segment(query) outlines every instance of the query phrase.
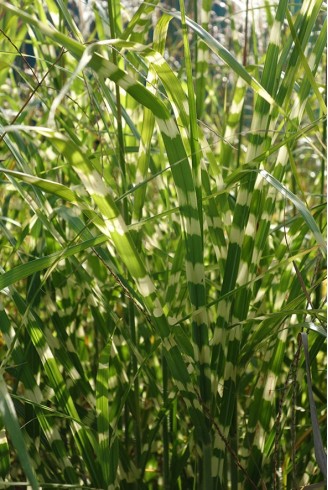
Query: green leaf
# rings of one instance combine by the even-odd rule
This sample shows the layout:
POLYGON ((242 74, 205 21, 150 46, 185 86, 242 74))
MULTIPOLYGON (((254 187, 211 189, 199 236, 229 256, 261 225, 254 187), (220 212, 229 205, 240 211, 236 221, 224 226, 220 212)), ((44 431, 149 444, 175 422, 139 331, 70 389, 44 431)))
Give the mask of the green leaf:
POLYGON ((298 210, 303 217, 309 228, 312 232, 324 256, 328 255, 327 254, 327 246, 325 241, 321 233, 319 228, 312 215, 301 200, 293 193, 282 184, 272 175, 263 169, 259 171, 260 176, 264 179, 277 190, 285 197, 291 201, 298 210))
POLYGON ((32 463, 28 454, 18 421, 16 412, 5 382, 2 375, 0 377, 0 413, 2 417, 4 425, 10 436, 14 448, 18 455, 24 472, 33 490, 38 490, 39 486, 34 472, 32 463))
POLYGON ((327 456, 325 452, 323 444, 317 416, 317 412, 315 403, 313 395, 311 374, 310 371, 310 364, 308 348, 308 339, 307 334, 303 332, 299 335, 301 335, 301 340, 303 345, 305 356, 307 379, 308 392, 310 407, 311 418, 313 434, 316 459, 321 471, 324 476, 326 482, 327 480, 327 456))

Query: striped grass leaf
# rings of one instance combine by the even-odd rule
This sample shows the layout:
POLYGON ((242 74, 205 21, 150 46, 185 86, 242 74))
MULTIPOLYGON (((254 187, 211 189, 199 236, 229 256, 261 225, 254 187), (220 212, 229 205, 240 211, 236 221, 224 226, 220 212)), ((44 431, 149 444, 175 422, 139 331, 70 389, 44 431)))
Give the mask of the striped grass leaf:
MULTIPOLYGON (((202 41, 196 44, 195 57, 195 62, 196 84, 195 90, 196 92, 197 116, 199 118, 203 117, 204 109, 204 105, 206 94, 206 81, 208 76, 209 56, 206 44, 202 41)), ((197 6, 194 10, 196 15, 194 20, 200 25, 205 32, 208 32, 211 8, 211 0, 206 0, 202 2, 202 8, 201 8, 199 18, 197 18, 198 11, 197 6)), ((186 20, 182 17, 183 25, 186 20)), ((181 15, 182 13, 182 8, 180 7, 181 15)))
MULTIPOLYGON (((151 142, 154 130, 155 120, 153 113, 149 109, 145 109, 140 138, 140 142, 138 160, 136 172, 136 185, 140 182, 144 184, 148 173, 150 157, 151 142)), ((168 22, 166 22, 164 17, 162 17, 156 26, 154 33, 154 39, 153 44, 154 50, 163 55, 165 44, 165 40, 168 27, 168 22)), ((133 214, 136 222, 140 220, 146 194, 146 186, 142 185, 141 189, 135 189, 134 196, 134 210, 133 214)), ((155 70, 150 66, 147 79, 147 87, 155 94, 158 81, 158 77, 155 70)))

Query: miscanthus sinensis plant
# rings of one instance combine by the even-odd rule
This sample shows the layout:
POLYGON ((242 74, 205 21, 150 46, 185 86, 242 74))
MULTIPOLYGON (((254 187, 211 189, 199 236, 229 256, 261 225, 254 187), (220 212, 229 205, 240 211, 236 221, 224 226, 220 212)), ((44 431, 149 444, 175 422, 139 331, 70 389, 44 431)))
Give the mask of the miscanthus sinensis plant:
POLYGON ((325 180, 326 104, 325 100, 326 34, 325 5, 321 0, 212 3, 206 0, 170 5, 160 2, 67 2, 46 0, 1 2, 0 7, 1 82, 0 243, 1 270, 0 279, 0 488, 27 484, 32 488, 139 489, 276 489, 323 488, 326 475, 324 440, 326 422, 325 371, 325 180))

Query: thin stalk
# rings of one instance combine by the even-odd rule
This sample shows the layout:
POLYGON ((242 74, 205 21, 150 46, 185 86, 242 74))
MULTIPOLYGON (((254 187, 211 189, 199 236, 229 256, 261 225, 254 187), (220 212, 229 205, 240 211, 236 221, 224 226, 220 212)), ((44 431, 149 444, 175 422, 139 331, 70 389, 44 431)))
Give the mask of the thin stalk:
MULTIPOLYGON (((241 112, 239 122, 239 131, 237 151, 237 167, 239 167, 241 163, 240 158, 241 160, 241 152, 242 136, 244 120, 244 113, 245 105, 243 104, 241 108, 241 112)), ((247 0, 246 3, 246 13, 245 24, 244 41, 243 54, 243 58, 242 62, 244 67, 246 67, 247 63, 248 53, 248 18, 248 14, 249 0, 247 0)))
POLYGON ((238 145, 237 148, 237 168, 240 167, 241 163, 242 147, 242 138, 244 119, 244 107, 245 109, 244 103, 241 109, 241 113, 239 123, 238 145))
MULTIPOLYGON (((203 41, 199 40, 195 47, 195 68, 196 90, 195 88, 196 96, 196 109, 198 118, 203 118, 205 105, 206 91, 206 86, 209 74, 209 54, 207 46, 203 41)), ((199 23, 204 30, 208 31, 208 27, 212 2, 211 0, 203 0, 199 3, 202 5, 198 9, 197 0, 194 0, 194 16, 195 22, 199 23)))
MULTIPOLYGON (((322 205, 323 204, 325 200, 325 186, 326 164, 326 160, 325 155, 324 155, 321 160, 321 180, 320 185, 321 183, 320 190, 321 197, 320 201, 322 205)), ((326 119, 323 119, 322 130, 322 141, 325 142, 327 141, 327 123, 326 119)), ((327 64, 325 64, 325 69, 323 70, 325 74, 325 87, 327 87, 327 64)), ((323 215, 321 215, 320 218, 320 229, 322 229, 323 219, 323 215)), ((326 105, 327 103, 327 95, 325 90, 324 92, 324 99, 326 105)))
MULTIPOLYGON (((138 469, 141 463, 141 439, 140 426, 141 428, 140 413, 139 394, 140 390, 139 383, 139 378, 136 374, 138 370, 138 365, 137 360, 135 355, 132 355, 132 371, 134 379, 134 388, 133 397, 134 401, 135 421, 135 435, 136 457, 136 461, 138 469)), ((129 313, 128 318, 131 334, 131 339, 133 344, 137 346, 137 331, 135 325, 135 313, 133 300, 129 299, 128 308, 129 313)))
POLYGON ((248 28, 248 14, 249 0, 246 0, 246 9, 245 28, 244 39, 243 58, 243 66, 246 66, 247 62, 247 58, 248 52, 247 53, 248 28))
MULTIPOLYGON (((169 450, 169 420, 166 415, 163 420, 163 472, 164 490, 169 490, 170 486, 170 479, 169 450)), ((167 362, 162 351, 162 365, 163 387, 163 399, 164 407, 168 406, 167 405, 168 399, 168 379, 169 375, 168 371, 167 362)))
MULTIPOLYGON (((122 181, 123 193, 127 192, 126 181, 126 172, 125 151, 124 136, 123 132, 122 113, 122 107, 120 93, 120 87, 116 82, 115 87, 115 91, 117 114, 117 136, 118 158, 122 176, 122 181)), ((116 29, 114 20, 115 16, 115 3, 108 1, 109 22, 112 39, 116 37, 116 29)), ((123 200, 123 216, 126 221, 128 216, 127 200, 123 200)), ((115 65, 118 66, 117 54, 114 48, 112 51, 112 60, 115 65)))
MULTIPOLYGON (((199 366, 198 382, 201 399, 205 404, 209 404, 211 399, 211 385, 209 365, 210 359, 209 351, 208 324, 207 314, 205 306, 206 302, 206 295, 204 278, 203 221, 201 173, 199 135, 197 123, 197 113, 191 59, 186 22, 185 7, 184 0, 180 0, 181 21, 182 25, 185 61, 187 78, 189 123, 188 128, 192 167, 192 186, 195 190, 196 201, 195 206, 196 213, 192 220, 198 224, 193 231, 194 238, 197 234, 197 256, 191 256, 192 262, 186 264, 187 277, 190 281, 189 290, 193 310, 201 310, 200 314, 193 312, 192 327, 192 335, 196 360, 199 366), (195 275, 192 269, 196 266, 201 271, 200 280, 196 286, 195 282, 195 275)), ((197 474, 198 488, 208 490, 212 488, 211 474, 209 470, 212 458, 211 440, 198 440, 200 452, 199 460, 197 466, 197 474)), ((210 433, 208 420, 204 419, 205 425, 210 433)))
MULTIPOLYGON (((231 426, 230 431, 231 439, 231 447, 235 454, 238 454, 238 429, 237 400, 235 403, 231 426)), ((231 490, 238 490, 238 468, 236 462, 230 454, 230 466, 231 486, 231 490)))
MULTIPOLYGON (((122 178, 122 193, 127 192, 127 179, 126 172, 125 149, 123 127, 122 108, 120 92, 120 87, 116 82, 115 87, 115 91, 117 115, 117 137, 118 157, 122 178)), ((141 434, 140 430, 141 424, 140 420, 139 387, 138 364, 135 355, 131 354, 133 384, 134 386, 134 403, 135 419, 134 430, 135 440, 136 462, 138 468, 140 467, 141 459, 141 434)), ((135 316, 134 305, 130 298, 127 298, 128 304, 128 322, 131 334, 131 338, 134 345, 137 346, 138 342, 135 321, 135 316)), ((115 3, 109 0, 108 5, 109 21, 112 38, 117 38, 116 25, 114 21, 116 14, 115 3)), ((129 215, 128 202, 125 198, 122 204, 122 215, 126 224, 129 224, 131 220, 129 215)), ((118 61, 115 49, 112 49, 112 61, 118 68, 118 61)))
MULTIPOLYGON (((173 401, 171 407, 170 414, 171 412, 171 416, 170 437, 171 435, 170 441, 172 446, 171 455, 171 460, 172 462, 171 467, 172 469, 174 463, 177 459, 178 453, 178 426, 177 422, 178 408, 178 403, 177 396, 173 401)), ((178 481, 178 485, 179 489, 182 489, 181 482, 181 478, 179 478, 178 481)))

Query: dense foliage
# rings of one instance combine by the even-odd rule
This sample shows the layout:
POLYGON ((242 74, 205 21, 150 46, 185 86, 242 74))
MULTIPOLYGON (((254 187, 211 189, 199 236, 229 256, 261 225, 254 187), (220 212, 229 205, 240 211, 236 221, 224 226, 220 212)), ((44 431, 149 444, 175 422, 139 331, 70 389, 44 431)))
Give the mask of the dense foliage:
POLYGON ((0 488, 8 488, 28 480, 32 488, 141 489, 276 489, 323 488, 325 475, 324 437, 326 424, 325 223, 326 85, 326 23, 322 0, 243 2, 159 2, 109 2, 15 1, 0 4, 1 161, 0 166, 0 488))

